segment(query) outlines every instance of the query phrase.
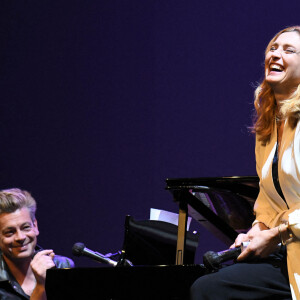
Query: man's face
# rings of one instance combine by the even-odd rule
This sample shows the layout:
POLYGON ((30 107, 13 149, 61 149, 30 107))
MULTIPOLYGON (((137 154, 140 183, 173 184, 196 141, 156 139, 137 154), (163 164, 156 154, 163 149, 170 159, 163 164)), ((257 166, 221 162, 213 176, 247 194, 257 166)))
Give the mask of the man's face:
POLYGON ((19 209, 12 213, 4 213, 0 214, 0 248, 5 256, 9 259, 13 261, 30 258, 33 255, 37 240, 37 237, 39 233, 36 220, 32 221, 29 210, 25 207, 21 209, 19 209))

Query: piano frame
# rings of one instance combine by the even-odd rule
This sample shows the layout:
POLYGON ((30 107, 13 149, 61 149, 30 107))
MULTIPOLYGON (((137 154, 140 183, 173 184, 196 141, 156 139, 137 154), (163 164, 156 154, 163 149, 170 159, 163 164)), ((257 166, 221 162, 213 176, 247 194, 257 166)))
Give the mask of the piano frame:
POLYGON ((179 209, 178 230, 176 256, 176 265, 184 265, 184 256, 186 233, 187 215, 190 215, 214 234, 218 238, 228 245, 232 244, 236 237, 240 232, 247 231, 254 219, 254 215, 250 215, 249 220, 246 220, 247 224, 242 225, 246 228, 234 228, 218 215, 209 207, 197 198, 195 195, 198 192, 205 194, 216 193, 228 195, 230 199, 230 194, 234 195, 233 200, 245 202, 244 204, 248 203, 249 207, 252 211, 254 203, 258 193, 259 178, 256 176, 236 176, 232 177, 218 177, 196 178, 188 178, 166 179, 166 189, 172 193, 174 201, 178 203, 179 209))

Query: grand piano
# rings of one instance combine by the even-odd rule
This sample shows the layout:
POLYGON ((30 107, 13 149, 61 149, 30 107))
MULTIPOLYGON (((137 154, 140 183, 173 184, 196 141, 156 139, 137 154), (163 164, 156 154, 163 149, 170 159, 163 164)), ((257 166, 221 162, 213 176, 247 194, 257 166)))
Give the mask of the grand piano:
POLYGON ((249 230, 254 219, 253 211, 253 207, 259 191, 259 180, 257 176, 248 176, 238 177, 199 178, 166 179, 167 184, 166 189, 170 191, 173 195, 174 201, 178 203, 179 207, 179 213, 178 234, 177 247, 176 264, 180 265, 184 263, 184 253, 186 238, 186 222, 188 213, 194 219, 209 230, 212 234, 229 246, 232 244, 238 234, 249 230))
MULTIPOLYGON (((240 232, 247 231, 254 219, 253 206, 259 190, 259 181, 257 176, 243 176, 239 177, 188 178, 166 179, 166 188, 172 195, 179 208, 179 218, 177 240, 174 250, 176 258, 174 264, 162 265, 137 265, 130 267, 105 267, 93 268, 53 269, 47 271, 46 289, 48 300, 85 299, 121 300, 129 299, 136 300, 154 299, 183 300, 188 299, 190 286, 197 278, 211 272, 202 265, 187 264, 185 255, 187 244, 187 234, 186 229, 187 215, 189 215, 203 226, 207 228, 210 232, 229 246, 240 232)), ((126 247, 122 249, 122 259, 127 258, 126 247)), ((125 239, 124 246, 127 243, 125 239)))

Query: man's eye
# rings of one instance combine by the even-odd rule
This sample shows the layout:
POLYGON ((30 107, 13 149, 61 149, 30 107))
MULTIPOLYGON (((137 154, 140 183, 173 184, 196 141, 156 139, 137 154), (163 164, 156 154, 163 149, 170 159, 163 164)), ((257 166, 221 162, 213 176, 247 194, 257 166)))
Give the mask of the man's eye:
POLYGON ((27 226, 23 227, 23 230, 27 231, 31 230, 31 226, 27 226))
POLYGON ((11 231, 7 231, 9 232, 4 232, 4 236, 9 237, 13 235, 13 232, 11 231))

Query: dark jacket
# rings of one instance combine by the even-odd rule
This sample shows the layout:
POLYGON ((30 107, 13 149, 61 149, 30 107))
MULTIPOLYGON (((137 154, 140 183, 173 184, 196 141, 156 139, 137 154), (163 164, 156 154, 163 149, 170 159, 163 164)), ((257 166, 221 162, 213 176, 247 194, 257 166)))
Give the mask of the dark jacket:
MULTIPOLYGON (((0 300, 27 300, 31 297, 24 293, 21 287, 10 272, 8 267, 0 252, 0 300)), ((54 262, 57 268, 74 268, 74 262, 70 259, 66 257, 55 255, 54 262)), ((43 250, 39 247, 37 247, 37 251, 43 250)))

